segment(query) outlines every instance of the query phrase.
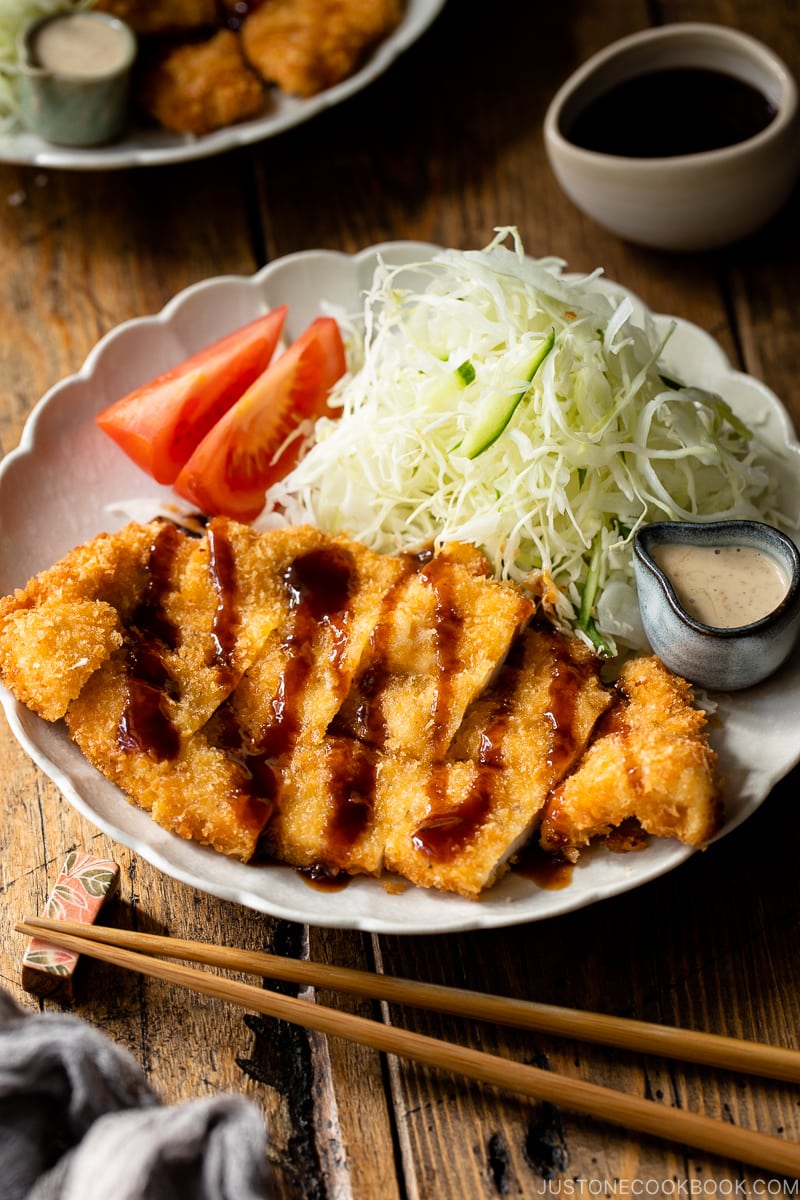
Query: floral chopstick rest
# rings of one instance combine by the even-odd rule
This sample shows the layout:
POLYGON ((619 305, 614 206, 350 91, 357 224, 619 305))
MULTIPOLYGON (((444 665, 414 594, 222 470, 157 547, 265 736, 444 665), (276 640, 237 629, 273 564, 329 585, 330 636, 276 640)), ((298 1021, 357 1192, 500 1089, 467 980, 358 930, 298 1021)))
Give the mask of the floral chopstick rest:
MULTIPOLYGON (((43 915, 54 920, 70 920, 93 925, 103 908, 117 893, 119 888, 120 868, 114 861, 97 857, 80 851, 72 851, 67 857, 48 898, 43 915)), ((80 957, 78 953, 54 945, 39 937, 34 937, 29 940, 22 959, 21 982, 25 990, 39 996, 72 1001, 74 973, 80 957)))

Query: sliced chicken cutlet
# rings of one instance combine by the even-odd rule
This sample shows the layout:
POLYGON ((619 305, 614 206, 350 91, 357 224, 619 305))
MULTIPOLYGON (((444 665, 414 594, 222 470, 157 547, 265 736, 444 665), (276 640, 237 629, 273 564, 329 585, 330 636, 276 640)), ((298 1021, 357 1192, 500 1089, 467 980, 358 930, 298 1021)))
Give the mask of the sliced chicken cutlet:
POLYGON ((576 771, 567 777, 550 798, 543 813, 540 840, 544 849, 576 861, 581 848, 633 820, 651 835, 678 839, 690 845, 703 846, 717 832, 722 818, 720 785, 716 769, 716 756, 705 735, 705 714, 693 706, 693 691, 686 681, 673 675, 655 657, 634 659, 623 666, 617 685, 619 699, 576 771))
MULTIPOLYGON (((295 560, 291 573, 296 604, 289 627, 278 631, 209 728, 222 745, 227 738, 252 763, 266 760, 274 766, 275 814, 264 833, 263 846, 281 861, 337 872, 379 873, 389 824, 396 818, 392 756, 352 735, 353 725, 375 727, 366 710, 380 699, 372 689, 380 672, 383 687, 395 685, 392 701, 402 706, 407 749, 413 757, 433 758, 437 745, 431 733, 439 716, 442 746, 447 747, 469 703, 496 671, 531 607, 516 591, 489 579, 484 556, 453 548, 429 562, 381 556, 344 539, 328 539, 319 551, 295 560)), ((378 720, 396 737, 397 708, 386 711, 382 700, 378 720)))
MULTIPOLYGON (((221 518, 212 522, 202 539, 188 536, 169 521, 152 524, 141 548, 136 578, 126 586, 131 598, 118 613, 129 682, 159 690, 170 721, 182 738, 202 727, 262 651, 269 636, 284 618, 288 605, 280 574, 286 563, 319 536, 304 527, 283 531, 266 541, 247 527, 221 518)), ((125 589, 123 561, 118 564, 118 584, 125 589)), ((86 586, 92 575, 92 556, 87 555, 88 567, 86 586)), ((134 535, 125 530, 121 544, 124 548, 134 535)), ((95 541, 101 551, 110 541, 104 537, 95 541)), ((111 545, 120 535, 110 535, 111 545)))
POLYGON ((159 689, 146 689, 133 703, 126 651, 117 653, 93 675, 67 713, 67 728, 89 762, 127 794, 138 806, 150 812, 156 822, 172 832, 242 860, 251 859, 261 832, 271 814, 271 806, 251 791, 249 774, 233 759, 208 742, 202 730, 190 735, 180 735, 169 717, 169 706, 159 689))
POLYGON ((607 709, 611 699, 598 678, 599 660, 581 643, 548 630, 529 628, 518 638, 494 683, 472 706, 446 760, 433 762, 413 762, 394 756, 384 769, 384 804, 378 808, 386 830, 385 866, 419 885, 453 891, 474 899, 506 871, 510 861, 532 834, 551 789, 580 759, 597 721, 607 709))
POLYGON ((496 582, 481 570, 485 560, 452 547, 422 563, 407 558, 405 568, 387 594, 353 686, 336 720, 336 730, 392 753, 401 753, 422 759, 442 758, 446 753, 469 706, 486 687, 502 663, 514 639, 533 613, 533 604, 514 586, 496 582))
POLYGON ((265 831, 261 846, 276 859, 298 867, 308 868, 321 875, 335 876, 341 873, 379 875, 383 868, 386 831, 381 811, 381 803, 386 787, 386 757, 352 739, 329 736, 322 743, 298 746, 281 771, 274 817, 265 831))
POLYGON ((147 580, 147 566, 156 526, 129 525, 114 535, 104 534, 68 553, 54 565, 30 580, 25 587, 0 600, 0 675, 19 700, 48 721, 59 720, 95 670, 122 644, 125 623, 139 601, 147 580))
POLYGON ((305 97, 311 96, 339 82, 353 73, 374 45, 396 27, 402 15, 403 0, 264 0, 257 9, 246 16, 240 29, 245 56, 264 79, 279 86, 285 92, 305 97))
POLYGON ((281 777, 276 814, 265 833, 265 845, 282 861, 323 870, 379 874, 384 870, 396 871, 415 883, 475 897, 498 878, 520 845, 528 838, 551 786, 581 755, 595 723, 611 701, 597 677, 598 661, 579 642, 569 642, 552 633, 530 630, 519 637, 489 692, 474 703, 447 759, 432 760, 376 751, 352 739, 328 736, 320 746, 299 746, 281 777))
MULTIPOLYGON (((279 575, 287 602, 283 621, 277 626, 232 696, 227 722, 233 716, 249 748, 277 757, 290 754, 297 742, 312 743, 321 741, 349 692, 385 603, 404 567, 400 559, 375 553, 358 543, 316 532, 304 548, 293 555, 279 575)), ((276 534, 261 535, 267 545, 276 534)))
POLYGON ((220 518, 212 522, 200 541, 183 536, 172 526, 165 524, 154 547, 147 589, 126 630, 124 646, 89 681, 66 714, 70 733, 88 759, 167 828, 241 858, 252 857, 261 830, 271 815, 275 787, 258 787, 252 759, 219 734, 221 715, 245 672, 259 660, 273 635, 290 625, 293 606, 291 574, 294 564, 321 548, 325 537, 309 527, 293 527, 263 536, 246 526, 220 518))
MULTIPOLYGON (((264 847, 272 856, 296 865, 324 864, 335 869, 370 872, 380 866, 382 848, 372 839, 372 849, 357 856, 352 848, 339 857, 332 847, 345 845, 333 837, 333 810, 344 809, 349 778, 370 756, 358 744, 327 735, 354 678, 388 595, 405 568, 399 559, 374 553, 360 544, 317 534, 317 543, 291 560, 282 576, 289 604, 285 617, 227 702, 217 712, 204 731, 209 741, 237 758, 252 775, 253 789, 269 796, 275 813, 265 834, 264 847)), ((371 801, 355 789, 353 804, 371 801)))
POLYGON ((92 763, 167 829, 247 862, 262 851, 293 865, 334 873, 397 873, 417 884, 475 897, 497 880, 540 821, 543 847, 574 860, 582 846, 634 822, 649 832, 703 845, 719 827, 720 807, 715 761, 689 686, 651 658, 628 662, 613 690, 600 683, 598 659, 580 642, 529 622, 533 604, 515 587, 494 581, 481 554, 461 545, 421 558, 380 556, 357 543, 302 526, 264 533, 218 517, 198 539, 161 520, 98 536, 0 602, 0 674, 17 697, 49 721, 64 716, 71 735, 92 763))

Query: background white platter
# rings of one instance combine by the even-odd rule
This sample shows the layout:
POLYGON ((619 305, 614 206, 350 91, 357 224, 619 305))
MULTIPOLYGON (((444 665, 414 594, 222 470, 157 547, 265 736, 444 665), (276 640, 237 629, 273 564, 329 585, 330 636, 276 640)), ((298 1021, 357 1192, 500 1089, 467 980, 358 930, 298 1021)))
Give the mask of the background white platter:
POLYGON ((202 158, 261 141, 291 128, 338 104, 363 89, 385 72, 398 56, 411 46, 425 31, 444 6, 445 0, 407 0, 405 15, 395 31, 380 43, 359 70, 340 83, 311 98, 287 96, 274 89, 269 92, 264 114, 200 137, 179 135, 144 123, 135 123, 123 139, 107 146, 88 148, 75 148, 56 146, 23 129, 15 128, 0 136, 0 162, 70 170, 107 170, 131 167, 163 165, 202 158))

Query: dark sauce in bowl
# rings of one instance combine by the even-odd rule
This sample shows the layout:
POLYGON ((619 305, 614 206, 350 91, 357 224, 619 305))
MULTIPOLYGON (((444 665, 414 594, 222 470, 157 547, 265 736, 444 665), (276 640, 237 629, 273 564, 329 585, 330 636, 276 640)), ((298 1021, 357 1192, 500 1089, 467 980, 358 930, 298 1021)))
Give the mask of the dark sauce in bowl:
POLYGON ((704 153, 740 143, 763 131, 774 119, 777 110, 762 92, 747 82, 728 74, 706 68, 673 67, 635 76, 620 82, 598 96, 563 124, 562 134, 575 145, 594 152, 636 158, 661 158, 704 153))

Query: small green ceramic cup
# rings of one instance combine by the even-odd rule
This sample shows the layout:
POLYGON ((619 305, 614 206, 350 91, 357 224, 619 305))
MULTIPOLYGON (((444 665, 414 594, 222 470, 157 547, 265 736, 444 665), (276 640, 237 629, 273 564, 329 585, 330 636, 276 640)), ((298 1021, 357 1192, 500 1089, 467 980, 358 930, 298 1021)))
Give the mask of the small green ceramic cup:
POLYGON ((22 31, 18 49, 19 70, 18 85, 22 121, 30 131, 53 143, 76 147, 98 145, 116 140, 124 132, 128 117, 131 70, 137 53, 136 36, 127 24, 104 13, 88 11, 54 14, 38 20, 22 31))

